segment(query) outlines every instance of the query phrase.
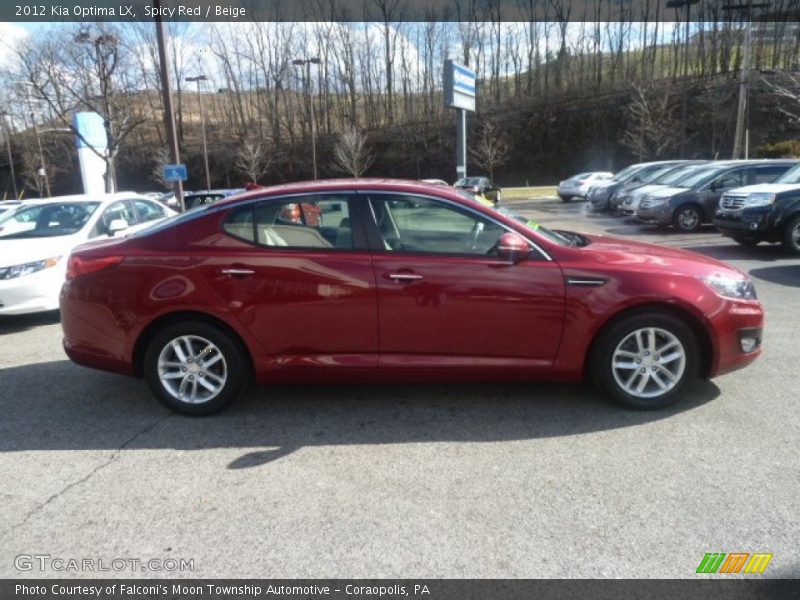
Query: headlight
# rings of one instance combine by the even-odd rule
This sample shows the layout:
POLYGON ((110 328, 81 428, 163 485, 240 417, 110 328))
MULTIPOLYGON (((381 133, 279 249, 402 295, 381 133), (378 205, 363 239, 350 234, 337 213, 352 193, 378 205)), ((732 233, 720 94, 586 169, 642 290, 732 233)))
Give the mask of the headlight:
POLYGON ((61 257, 60 256, 7 267, 0 268, 0 280, 8 280, 28 275, 54 266, 57 264, 61 257))
POLYGON ((755 288, 751 280, 747 278, 737 278, 720 275, 715 275, 703 278, 703 281, 717 294, 726 298, 752 300, 757 299, 755 288))
POLYGON ((757 193, 752 193, 747 196, 746 205, 750 207, 767 206, 773 204, 776 198, 775 194, 771 193, 755 192, 757 193))

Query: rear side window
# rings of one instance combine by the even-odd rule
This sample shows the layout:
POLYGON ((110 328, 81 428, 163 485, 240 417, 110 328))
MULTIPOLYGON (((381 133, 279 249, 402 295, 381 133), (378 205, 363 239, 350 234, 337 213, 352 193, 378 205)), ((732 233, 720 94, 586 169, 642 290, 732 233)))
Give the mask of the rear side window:
POLYGON ((350 216, 350 207, 348 197, 344 195, 327 195, 305 196, 298 198, 271 199, 252 205, 232 210, 222 226, 229 235, 266 247, 308 249, 350 249, 354 248, 350 216))

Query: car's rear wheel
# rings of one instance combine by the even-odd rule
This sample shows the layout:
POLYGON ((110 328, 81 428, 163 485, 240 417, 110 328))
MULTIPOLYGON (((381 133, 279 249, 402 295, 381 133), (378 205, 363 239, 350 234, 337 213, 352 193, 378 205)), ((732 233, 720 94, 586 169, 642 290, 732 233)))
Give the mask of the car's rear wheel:
POLYGON ((794 254, 800 254, 800 215, 797 215, 787 223, 784 233, 783 245, 786 249, 794 254))
POLYGON ((593 374, 600 387, 616 401, 627 407, 637 409, 656 409, 665 407, 675 402, 684 388, 699 377, 699 355, 697 339, 689 326, 681 318, 665 313, 641 313, 632 314, 611 326, 601 333, 594 348, 591 365, 593 374))
POLYGON ((678 208, 673 217, 673 224, 678 230, 686 232, 696 231, 702 223, 702 211, 698 205, 689 204, 678 208))
POLYGON ((215 413, 226 407, 240 395, 245 386, 247 372, 245 355, 239 344, 227 333, 214 325, 199 321, 186 321, 167 326, 156 334, 151 340, 144 357, 144 376, 152 391, 163 404, 179 413, 196 416, 215 413))
POLYGON ((572 197, 571 195, 567 195, 559 193, 558 195, 561 200, 561 201, 566 203, 571 201, 572 197))
POLYGON ((756 238, 751 237, 742 235, 735 235, 731 238, 740 245, 752 247, 758 245, 760 240, 756 238))

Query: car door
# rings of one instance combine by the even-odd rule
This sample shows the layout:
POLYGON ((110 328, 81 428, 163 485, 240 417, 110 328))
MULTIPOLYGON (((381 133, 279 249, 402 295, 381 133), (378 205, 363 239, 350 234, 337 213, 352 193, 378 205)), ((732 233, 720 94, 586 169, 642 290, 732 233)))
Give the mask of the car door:
POLYGON ((481 213, 447 200, 404 194, 370 192, 367 217, 378 295, 380 366, 403 368, 526 368, 545 368, 552 365, 560 342, 565 305, 563 274, 557 264, 540 254, 516 264, 505 263, 493 255, 498 239, 507 229, 481 213))
POLYGON ((351 224, 357 198, 353 194, 333 193, 316 194, 264 199, 239 205, 226 212, 217 240, 209 247, 193 248, 200 269, 211 286, 234 316, 258 338, 277 367, 336 367, 375 368, 377 361, 377 307, 373 269, 363 233, 351 224))

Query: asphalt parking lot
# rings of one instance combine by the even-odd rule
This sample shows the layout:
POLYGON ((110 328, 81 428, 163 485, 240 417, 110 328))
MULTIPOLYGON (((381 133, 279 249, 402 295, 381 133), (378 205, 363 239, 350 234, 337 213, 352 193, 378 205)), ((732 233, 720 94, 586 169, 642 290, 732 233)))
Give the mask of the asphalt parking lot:
POLYGON ((629 412, 607 403, 592 388, 575 384, 292 387, 256 389, 222 415, 201 420, 170 414, 153 399, 143 382, 74 366, 63 355, 57 314, 0 320, 0 577, 57 577, 64 572, 16 569, 15 556, 36 554, 65 559, 182 559, 194 561, 192 572, 125 570, 102 575, 222 577, 692 577, 705 552, 771 552, 774 556, 763 577, 800 577, 800 419, 797 344, 800 335, 800 258, 791 258, 775 247, 742 248, 711 230, 689 235, 666 233, 612 217, 589 213, 587 204, 538 199, 514 204, 547 226, 626 236, 687 248, 722 259, 751 274, 766 310, 765 355, 751 367, 696 386, 673 409, 652 413, 629 412))

